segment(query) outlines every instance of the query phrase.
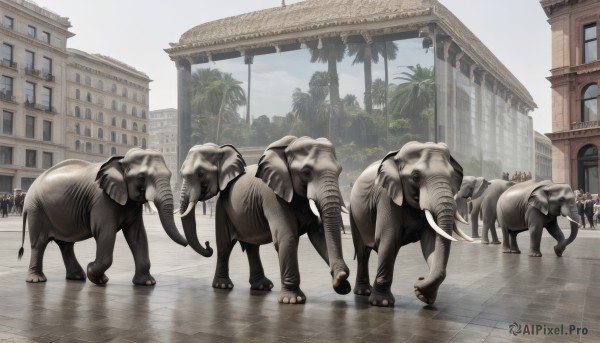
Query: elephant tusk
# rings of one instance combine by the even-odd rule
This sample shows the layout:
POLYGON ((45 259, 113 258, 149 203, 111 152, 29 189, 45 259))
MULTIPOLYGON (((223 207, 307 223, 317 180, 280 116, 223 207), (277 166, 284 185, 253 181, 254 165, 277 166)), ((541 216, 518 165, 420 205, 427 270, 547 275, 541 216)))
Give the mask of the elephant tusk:
POLYGON ((569 216, 565 216, 566 218, 567 219, 572 222, 578 225, 580 225, 580 223, 579 223, 574 220, 569 216))
POLYGON ((311 211, 318 217, 320 218, 320 214, 317 207, 315 201, 311 199, 309 199, 309 203, 311 211))
POLYGON ((458 194, 457 192, 454 196, 454 197, 455 202, 458 198, 458 194))
POLYGON ((470 223, 466 222, 466 220, 457 212, 455 212, 455 219, 464 224, 468 224, 467 225, 470 223))
POLYGON ((473 239, 469 236, 464 233, 458 226, 454 225, 453 231, 460 237, 467 241, 472 242, 473 242, 473 239))
POLYGON ((344 206, 341 206, 341 212, 347 214, 349 214, 349 210, 344 206))
POLYGON ((184 213, 180 215, 179 214, 176 216, 181 217, 185 217, 191 212, 194 207, 196 203, 197 202, 191 202, 189 203, 187 208, 185 212, 184 213))
POLYGON ((424 210, 427 221, 434 231, 444 238, 448 239, 448 240, 456 242, 457 240, 448 234, 436 224, 430 211, 426 209, 424 210))
POLYGON ((149 206, 153 212, 158 212, 158 211, 155 204, 154 205, 154 201, 149 200, 148 202, 149 206))

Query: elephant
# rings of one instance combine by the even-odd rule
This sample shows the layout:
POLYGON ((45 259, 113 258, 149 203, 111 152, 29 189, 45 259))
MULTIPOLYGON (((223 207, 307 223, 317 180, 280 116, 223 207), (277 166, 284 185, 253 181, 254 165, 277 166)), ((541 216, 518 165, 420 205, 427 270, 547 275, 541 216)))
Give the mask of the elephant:
POLYGON ((429 268, 429 276, 418 278, 414 285, 415 296, 426 304, 433 304, 436 300, 438 289, 445 278, 450 249, 450 241, 457 241, 451 235, 453 231, 465 239, 471 239, 455 226, 456 206, 454 196, 460 188, 463 177, 463 170, 459 163, 452 157, 446 143, 424 143, 413 141, 405 144, 400 150, 389 152, 383 159, 372 164, 363 171, 355 182, 350 194, 350 223, 357 261, 357 272, 354 294, 369 296, 369 303, 376 306, 394 306, 395 299, 391 291, 395 260, 401 246, 421 240, 422 251, 429 268), (370 285, 368 263, 371 250, 378 252, 378 264, 377 273, 373 286, 370 285))
POLYGON ((493 179, 485 191, 476 199, 472 201, 471 221, 472 233, 471 237, 476 238, 480 238, 478 231, 478 217, 482 217, 483 223, 481 239, 481 244, 490 244, 488 233, 490 231, 492 239, 491 244, 500 244, 497 234, 495 225, 497 218, 496 206, 499 198, 506 190, 515 185, 515 182, 498 179, 493 179))
POLYGON ((464 176, 461 186, 458 192, 455 197, 457 205, 458 213, 460 213, 461 217, 466 218, 469 212, 468 209, 468 200, 474 200, 481 196, 490 184, 484 177, 464 176))
POLYGON ((306 297, 300 288, 300 278, 298 262, 298 246, 300 236, 305 233, 316 250, 330 267, 333 287, 338 294, 347 294, 352 290, 348 280, 349 270, 343 258, 341 243, 342 209, 345 209, 338 182, 341 167, 337 160, 334 147, 328 139, 320 138, 285 136, 267 147, 257 165, 250 165, 243 170, 244 161, 233 147, 208 144, 192 147, 180 169, 183 179, 181 204, 182 222, 186 236, 192 248, 198 244, 195 229, 193 210, 197 201, 207 199, 220 192, 217 202, 215 220, 217 252, 217 264, 212 287, 232 290, 233 284, 229 276, 229 257, 235 243, 239 241, 250 262, 250 289, 268 291, 273 288, 273 284, 265 275, 259 253, 259 246, 273 242, 279 257, 281 280, 281 290, 278 296, 279 303, 294 304, 305 303, 306 297), (224 178, 223 171, 228 173, 224 178))
POLYGON ((18 257, 22 257, 24 251, 25 227, 28 219, 31 255, 26 282, 45 282, 47 279, 42 270, 45 248, 50 241, 55 241, 61 251, 65 266, 67 279, 85 281, 86 277, 95 284, 106 284, 109 280, 104 272, 111 266, 117 231, 122 230, 134 258, 135 272, 132 282, 137 285, 154 285, 156 281, 150 273, 150 265, 148 243, 142 216, 143 203, 155 201, 163 228, 171 239, 182 246, 186 246, 187 242, 177 229, 173 214, 173 197, 170 185, 171 174, 162 155, 157 151, 133 148, 123 156, 113 156, 103 163, 93 163, 76 159, 65 160, 48 169, 34 181, 25 197, 23 217, 23 240, 18 257), (74 243, 92 237, 96 240, 96 259, 88 264, 85 273, 77 259, 74 252, 74 243))
POLYGON ((536 257, 541 257, 540 244, 544 226, 558 244, 554 246, 555 254, 560 257, 566 248, 577 236, 579 225, 579 216, 575 202, 575 195, 570 186, 566 184, 555 183, 546 180, 539 182, 525 182, 514 186, 510 188, 500 196, 497 205, 498 221, 501 226, 504 240, 502 249, 503 253, 520 253, 517 243, 517 234, 526 230, 530 230, 530 249, 529 256, 536 257), (557 217, 562 215, 571 222, 571 232, 569 238, 565 238, 557 222, 557 217))

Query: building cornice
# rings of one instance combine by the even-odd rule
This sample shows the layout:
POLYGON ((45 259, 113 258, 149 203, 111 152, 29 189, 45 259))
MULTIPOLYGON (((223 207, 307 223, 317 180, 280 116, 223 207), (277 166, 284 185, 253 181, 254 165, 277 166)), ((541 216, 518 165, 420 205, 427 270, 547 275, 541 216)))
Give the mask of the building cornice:
POLYGON ((51 51, 64 58, 68 57, 67 51, 56 47, 33 38, 27 36, 21 33, 14 30, 8 29, 0 25, 0 33, 6 36, 11 37, 20 41, 24 41, 28 44, 33 45, 40 49, 44 50, 51 51))
MULTIPOLYGON (((586 2, 589 0, 540 0, 540 4, 544 10, 548 18, 550 18, 556 15, 563 10, 568 9, 577 4, 586 2)), ((598 1, 596 0, 590 0, 593 1, 598 1)))
POLYGON ((600 136, 600 127, 593 127, 589 128, 586 128, 575 130, 564 131, 548 133, 544 134, 553 142, 565 140, 580 139, 588 139, 595 138, 600 136))

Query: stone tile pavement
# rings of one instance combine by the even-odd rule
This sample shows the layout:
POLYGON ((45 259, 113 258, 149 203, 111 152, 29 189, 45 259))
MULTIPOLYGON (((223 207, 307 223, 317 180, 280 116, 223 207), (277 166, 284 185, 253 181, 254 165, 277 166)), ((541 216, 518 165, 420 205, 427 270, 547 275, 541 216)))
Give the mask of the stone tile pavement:
MULTIPOLYGON (((561 259, 553 254, 554 240, 545 231, 542 243, 543 258, 527 257, 528 237, 525 232, 518 236, 523 255, 501 254, 499 246, 463 242, 453 243, 447 277, 433 306, 426 306, 414 296, 412 284, 427 271, 418 243, 402 247, 397 259, 393 290, 397 304, 392 308, 370 307, 366 297, 336 294, 332 289, 328 269, 305 237, 300 242, 302 288, 307 297, 306 305, 280 305, 277 301, 280 280, 277 257, 272 245, 262 246, 261 253, 267 275, 276 285, 272 292, 250 291, 248 281, 248 263, 238 244, 231 257, 230 274, 235 286, 233 290, 216 290, 210 287, 217 257, 205 258, 172 242, 162 230, 157 215, 144 215, 150 243, 151 271, 157 282, 155 287, 134 286, 131 282, 133 275, 133 260, 123 236, 118 234, 113 265, 106 273, 110 280, 106 286, 97 286, 89 282, 67 281, 59 249, 54 243, 45 250, 44 269, 48 281, 38 285, 24 282, 30 254, 27 235, 23 260, 17 261, 17 253, 21 243, 21 217, 0 218, 0 342, 514 342, 600 342, 600 231, 583 230, 561 259), (522 332, 515 336, 508 331, 511 325, 522 332), (570 328, 581 328, 580 332, 569 333, 570 328), (556 330, 563 335, 548 335, 556 330)), ((75 244, 75 251, 82 266, 94 259, 95 247, 93 239, 75 244)), ((199 236, 215 245, 212 217, 197 214, 199 236)), ((344 256, 351 270, 350 280, 353 286, 356 266, 349 228, 343 238, 344 256)), ((372 254, 371 273, 376 270, 377 255, 372 254)))

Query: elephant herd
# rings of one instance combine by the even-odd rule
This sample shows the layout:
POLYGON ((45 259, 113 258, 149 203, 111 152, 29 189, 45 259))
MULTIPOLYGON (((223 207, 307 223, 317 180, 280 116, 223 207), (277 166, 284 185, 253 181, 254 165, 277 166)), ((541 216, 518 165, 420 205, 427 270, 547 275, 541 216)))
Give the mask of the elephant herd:
MULTIPOLYGON (((156 151, 133 148, 123 156, 113 156, 103 163, 91 163, 79 160, 66 160, 48 169, 34 181, 25 198, 23 217, 23 245, 27 218, 32 252, 26 282, 46 282, 42 267, 45 248, 50 241, 56 242, 63 256, 67 279, 91 281, 96 284, 104 284, 109 280, 105 273, 111 265, 117 231, 122 230, 133 256, 136 268, 132 282, 137 285, 154 285, 155 281, 150 272, 148 242, 142 218, 144 202, 154 202, 162 225, 169 238, 183 246, 189 245, 202 256, 209 257, 214 253, 207 241, 203 247, 196 233, 195 208, 197 203, 217 196, 215 221, 217 256, 213 287, 230 289, 234 286, 229 276, 229 258, 234 245, 239 241, 249 260, 251 289, 269 291, 275 285, 265 276, 258 247, 272 242, 278 254, 281 278, 280 303, 293 304, 305 303, 306 297, 300 288, 298 257, 299 237, 306 233, 314 248, 329 266, 333 289, 340 294, 348 294, 352 288, 348 280, 350 273, 342 254, 341 232, 343 228, 342 213, 348 213, 357 260, 357 271, 354 294, 369 296, 369 303, 376 306, 393 306, 395 300, 391 290, 395 260, 401 246, 419 241, 430 272, 426 276, 418 278, 414 285, 415 297, 428 304, 435 303, 438 290, 445 277, 453 233, 468 241, 473 241, 457 227, 456 220, 466 223, 457 212, 457 204, 471 198, 473 206, 474 237, 478 237, 477 218, 481 212, 484 222, 482 243, 489 243, 487 232, 492 231, 492 243, 500 243, 495 233, 494 222, 498 219, 503 233, 503 252, 519 253, 515 235, 529 228, 531 237, 531 256, 541 256, 539 249, 543 227, 558 241, 555 252, 559 257, 577 234, 577 223, 572 224, 571 236, 566 240, 557 224, 556 216, 563 215, 576 222, 578 218, 573 193, 569 186, 548 182, 516 184, 463 175, 462 167, 451 155, 446 144, 410 142, 367 167, 354 183, 350 196, 350 210, 345 207, 338 180, 342 170, 331 142, 323 138, 285 136, 267 147, 257 164, 248 166, 233 145, 202 144, 192 147, 181 167, 182 186, 179 210, 174 212, 173 195, 169 182, 171 175, 162 155, 156 151), (84 270, 75 257, 74 243, 92 237, 96 240, 96 257, 84 270), (373 283, 369 279, 368 261, 372 249, 378 253, 377 271, 373 283), (180 234, 175 223, 175 216, 180 217, 185 237, 180 234)), ((19 251, 20 259, 24 252, 23 246, 19 251)))

